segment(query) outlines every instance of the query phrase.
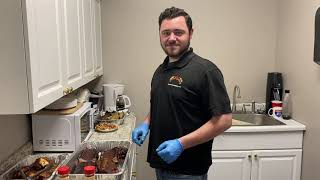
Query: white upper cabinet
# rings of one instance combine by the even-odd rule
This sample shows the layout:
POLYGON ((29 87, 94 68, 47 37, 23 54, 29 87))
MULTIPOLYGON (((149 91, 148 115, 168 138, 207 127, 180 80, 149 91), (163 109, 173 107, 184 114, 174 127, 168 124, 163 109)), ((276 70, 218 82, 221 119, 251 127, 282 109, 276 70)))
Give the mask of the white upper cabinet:
POLYGON ((95 75, 98 76, 102 75, 103 74, 102 55, 102 42, 101 23, 101 4, 100 0, 93 0, 94 14, 93 12, 94 18, 94 32, 95 38, 94 36, 95 43, 94 41, 95 58, 94 69, 95 67, 95 75))
POLYGON ((25 0, 25 14, 24 18, 25 22, 25 37, 29 38, 25 43, 27 56, 26 56, 30 69, 28 69, 28 83, 30 86, 29 97, 32 102, 30 105, 30 110, 38 110, 59 98, 63 95, 64 83, 63 79, 65 60, 63 56, 64 49, 63 46, 63 31, 62 22, 60 17, 61 13, 61 1, 51 0, 25 0))
POLYGON ((81 24, 80 13, 81 13, 80 9, 81 5, 79 0, 63 0, 63 8, 62 6, 63 11, 61 11, 62 15, 63 24, 64 38, 63 44, 65 51, 66 70, 65 75, 66 81, 69 87, 77 88, 83 85, 83 74, 82 69, 83 65, 81 64, 83 59, 81 55, 81 24))
POLYGON ((81 8, 82 14, 81 18, 82 24, 82 42, 83 40, 82 46, 82 50, 84 58, 83 66, 84 68, 84 76, 85 78, 90 80, 94 75, 94 49, 93 28, 94 30, 93 23, 93 10, 92 5, 94 0, 80 0, 81 2, 81 8))
POLYGON ((98 32, 96 26, 100 26, 101 22, 100 14, 100 2, 95 0, 1 0, 0 5, 0 15, 1 31, 0 52, 1 64, 0 68, 1 76, 0 83, 4 85, 0 98, 6 102, 1 105, 0 114, 26 114, 35 112, 39 110, 65 95, 85 84, 102 74, 101 41, 101 30, 98 32))

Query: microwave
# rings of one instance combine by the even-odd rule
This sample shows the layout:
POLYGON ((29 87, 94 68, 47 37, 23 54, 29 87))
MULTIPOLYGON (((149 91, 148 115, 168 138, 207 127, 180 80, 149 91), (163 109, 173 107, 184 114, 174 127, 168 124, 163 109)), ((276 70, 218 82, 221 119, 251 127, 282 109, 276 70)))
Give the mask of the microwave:
POLYGON ((45 112, 37 113, 32 115, 32 119, 33 151, 75 151, 83 141, 86 141, 92 135, 93 131, 93 110, 90 102, 85 102, 76 112, 67 115, 63 115, 55 114, 51 112, 45 112))

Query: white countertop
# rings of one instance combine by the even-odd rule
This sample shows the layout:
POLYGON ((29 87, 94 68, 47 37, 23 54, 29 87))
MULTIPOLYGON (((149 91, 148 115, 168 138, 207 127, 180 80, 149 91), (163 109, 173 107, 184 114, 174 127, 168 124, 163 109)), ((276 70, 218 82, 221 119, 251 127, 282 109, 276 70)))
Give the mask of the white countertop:
POLYGON ((297 121, 292 119, 288 120, 287 120, 282 119, 278 121, 280 121, 286 124, 285 125, 281 125, 263 126, 233 126, 227 130, 226 129, 225 133, 232 132, 263 132, 282 131, 302 131, 306 130, 306 129, 305 125, 302 124, 297 121))

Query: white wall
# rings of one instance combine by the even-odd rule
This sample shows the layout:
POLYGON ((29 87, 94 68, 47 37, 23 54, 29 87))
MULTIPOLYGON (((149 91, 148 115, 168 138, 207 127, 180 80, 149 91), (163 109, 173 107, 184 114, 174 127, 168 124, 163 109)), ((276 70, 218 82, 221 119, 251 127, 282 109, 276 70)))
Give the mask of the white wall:
POLYGON ((13 153, 17 150, 23 145, 27 142, 31 140, 31 130, 30 123, 26 115, 0 115, 0 123, 1 121, 0 130, 0 163, 5 160, 13 153))
MULTIPOLYGON (((195 30, 191 44, 197 54, 214 62, 222 70, 229 95, 232 95, 233 86, 237 83, 241 87, 242 101, 250 101, 254 99, 258 102, 264 102, 267 72, 274 71, 275 67, 278 11, 277 0, 227 0, 223 1, 213 0, 194 1, 190 0, 178 0, 174 1, 166 0, 159 1, 141 0, 132 1, 128 0, 103 0, 102 5, 102 27, 103 43, 104 83, 114 82, 127 84, 126 93, 131 97, 133 104, 132 110, 137 114, 138 123, 142 121, 148 111, 149 103, 150 80, 154 71, 163 60, 165 56, 159 44, 158 29, 158 16, 167 7, 176 6, 184 9, 192 16, 195 30)), ((146 162, 146 144, 138 149, 137 175, 139 179, 153 179, 154 173, 146 162)))
MULTIPOLYGON (((0 82, 5 82, 0 87, 2 108, 5 108, 7 104, 12 107, 19 106, 26 107, 23 103, 28 99, 27 92, 23 95, 15 95, 14 91, 8 92, 11 88, 20 89, 26 87, 26 81, 17 82, 17 79, 12 78, 13 75, 25 71, 24 64, 25 64, 23 50, 24 47, 22 33, 22 17, 20 3, 21 5, 21 0, 2 0, 0 7, 0 47, 0 64, 1 68, 0 77, 0 82), (16 60, 17 64, 15 65, 21 65, 20 69, 13 71, 11 67, 6 69, 2 67, 8 67, 7 61, 13 60, 16 60), (10 101, 12 99, 21 99, 21 102, 10 101), (14 34, 22 35, 13 37, 14 34), (21 58, 21 62, 17 61, 21 58)), ((0 163, 8 158, 10 154, 14 153, 19 148, 28 141, 30 140, 30 135, 31 129, 26 115, 0 115, 0 163)))
POLYGON ((279 2, 280 7, 279 30, 279 37, 277 53, 277 69, 283 73, 285 86, 286 88, 291 90, 293 101, 293 118, 305 124, 307 128, 304 138, 302 174, 302 180, 314 180, 319 179, 320 175, 319 166, 320 168, 320 154, 319 156, 320 143, 319 139, 320 135, 320 120, 319 116, 320 98, 320 66, 313 62, 314 27, 314 18, 317 7, 320 7, 320 0, 283 0, 279 2))

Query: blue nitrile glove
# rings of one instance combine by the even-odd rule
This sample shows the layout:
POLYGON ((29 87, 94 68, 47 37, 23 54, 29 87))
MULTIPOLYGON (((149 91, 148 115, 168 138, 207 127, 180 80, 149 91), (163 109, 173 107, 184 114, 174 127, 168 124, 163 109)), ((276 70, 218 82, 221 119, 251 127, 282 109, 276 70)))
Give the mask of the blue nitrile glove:
POLYGON ((166 141, 159 145, 159 146, 156 150, 158 155, 167 163, 169 164, 173 162, 180 156, 184 149, 183 150, 183 146, 181 143, 178 139, 173 139, 175 140, 170 140, 166 141))
POLYGON ((143 143, 145 139, 149 132, 149 125, 147 123, 143 122, 144 123, 141 123, 138 127, 133 130, 132 135, 132 141, 138 145, 141 146, 143 143))

